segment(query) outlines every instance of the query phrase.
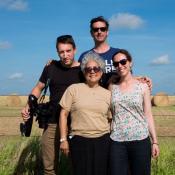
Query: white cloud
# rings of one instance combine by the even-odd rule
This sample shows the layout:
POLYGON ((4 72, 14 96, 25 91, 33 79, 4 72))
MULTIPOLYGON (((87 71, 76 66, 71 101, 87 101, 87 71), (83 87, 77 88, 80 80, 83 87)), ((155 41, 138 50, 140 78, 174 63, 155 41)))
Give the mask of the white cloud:
POLYGON ((9 79, 20 79, 24 76, 23 75, 22 73, 15 73, 11 75, 10 74, 9 79))
POLYGON ((170 60, 168 55, 166 54, 167 55, 163 55, 157 58, 152 60, 151 64, 154 65, 163 65, 170 64, 170 60))
POLYGON ((136 29, 140 27, 145 23, 143 19, 140 19, 142 18, 133 14, 125 13, 119 13, 114 15, 109 19, 109 21, 110 27, 114 29, 123 28, 136 29))
POLYGON ((0 0, 0 7, 4 8, 8 10, 17 11, 26 11, 28 8, 28 2, 25 0, 0 0))
POLYGON ((5 49, 7 49, 11 47, 12 46, 10 42, 6 41, 0 41, 0 50, 5 49))

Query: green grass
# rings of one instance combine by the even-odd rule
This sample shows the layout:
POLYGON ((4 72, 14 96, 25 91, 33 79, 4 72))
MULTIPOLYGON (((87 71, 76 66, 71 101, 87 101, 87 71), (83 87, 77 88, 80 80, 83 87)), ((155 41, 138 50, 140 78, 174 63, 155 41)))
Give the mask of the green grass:
POLYGON ((175 146, 174 148, 175 142, 175 138, 159 138, 160 146, 160 155, 158 159, 156 160, 152 160, 152 175, 175 175, 175 146))
MULTIPOLYGON (((14 137, 10 136, 6 137, 0 137, 1 141, 0 146, 0 175, 43 175, 43 168, 41 159, 40 146, 40 137, 30 137, 28 138, 16 136, 14 137)), ((69 175, 71 174, 69 161, 66 157, 62 155, 61 157, 60 170, 61 175, 69 175)))
MULTIPOLYGON (((28 138, 17 136, 6 136, 0 137, 0 175, 43 175, 43 170, 42 163, 40 155, 40 137, 36 137, 35 127, 32 131, 32 137, 28 138)), ((175 137, 159 137, 160 147, 160 155, 158 160, 152 160, 152 175, 175 175, 175 137)), ((168 132, 175 133, 175 118, 174 113, 173 115, 169 115, 157 116, 153 117, 155 118, 156 126, 158 126, 160 130, 167 127, 169 130, 165 132, 165 136, 168 132)), ((15 117, 20 115, 21 107, 0 107, 0 116, 8 116, 15 117)), ((61 175, 70 175, 71 172, 68 161, 64 156, 62 156, 60 166, 61 175)), ((165 112, 165 114, 175 112, 175 106, 171 106, 169 107, 153 107, 153 113, 159 113, 161 114, 165 112)))
POLYGON ((38 174, 38 175, 42 174, 41 162, 40 155, 40 150, 39 137, 23 138, 25 137, 3 137, 1 140, 0 149, 1 147, 0 154, 0 174, 3 175, 29 175, 38 174))
MULTIPOLYGON (((0 150, 0 175, 43 175, 43 169, 41 161, 40 152, 40 145, 39 141, 40 137, 33 137, 27 138, 23 137, 19 137, 15 136, 17 137, 1 137, 0 150)), ((152 175, 171 175, 175 174, 175 146, 174 148, 175 142, 175 138, 159 138, 160 146, 160 150, 161 152, 158 161, 154 160, 152 160, 152 175)), ((71 173, 68 161, 63 155, 61 158, 61 162, 60 167, 61 175, 70 175, 71 173)))

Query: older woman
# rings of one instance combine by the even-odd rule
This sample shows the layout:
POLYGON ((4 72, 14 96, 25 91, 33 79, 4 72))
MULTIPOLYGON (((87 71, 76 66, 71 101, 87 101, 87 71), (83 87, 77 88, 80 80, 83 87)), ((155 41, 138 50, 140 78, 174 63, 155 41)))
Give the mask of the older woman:
POLYGON ((73 166, 74 175, 106 175, 107 173, 108 152, 109 148, 109 138, 110 126, 108 120, 110 116, 110 99, 111 95, 110 91, 105 89, 99 85, 101 78, 105 68, 105 63, 103 59, 98 55, 92 52, 88 52, 84 57, 82 61, 81 68, 85 78, 85 83, 74 84, 68 87, 63 96, 60 102, 62 109, 60 115, 60 119, 59 123, 60 129, 60 150, 66 154, 68 154, 70 149, 73 166), (67 118, 70 111, 71 115, 71 129, 70 133, 71 137, 70 142, 68 142, 67 137, 67 118))
POLYGON ((154 158, 158 157, 159 151, 158 142, 155 129, 154 121, 151 110, 150 96, 150 92, 148 87, 146 83, 141 83, 133 77, 131 72, 132 64, 132 58, 128 51, 122 49, 113 56, 113 64, 119 76, 115 84, 109 85, 112 92, 112 103, 113 115, 112 130, 111 134, 110 165, 111 175, 127 175, 128 161, 130 165, 130 170, 132 175, 150 175, 151 159, 151 153, 154 158))

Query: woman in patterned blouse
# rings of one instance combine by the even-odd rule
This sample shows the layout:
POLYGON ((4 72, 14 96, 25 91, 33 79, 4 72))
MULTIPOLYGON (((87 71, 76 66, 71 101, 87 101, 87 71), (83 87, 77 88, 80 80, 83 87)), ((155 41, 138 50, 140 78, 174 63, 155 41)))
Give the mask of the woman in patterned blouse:
POLYGON ((128 171, 128 163, 132 175, 150 175, 151 159, 151 154, 153 158, 157 158, 159 154, 159 150, 158 143, 155 128, 154 121, 151 110, 150 92, 148 87, 146 83, 142 83, 135 79, 132 73, 131 66, 132 68, 132 58, 128 51, 121 48, 113 57, 113 65, 116 69, 119 76, 115 82, 110 84, 109 88, 112 93, 112 100, 111 98, 113 118, 112 125, 112 129, 110 137, 111 138, 110 161, 110 170, 111 175, 127 175, 128 171))

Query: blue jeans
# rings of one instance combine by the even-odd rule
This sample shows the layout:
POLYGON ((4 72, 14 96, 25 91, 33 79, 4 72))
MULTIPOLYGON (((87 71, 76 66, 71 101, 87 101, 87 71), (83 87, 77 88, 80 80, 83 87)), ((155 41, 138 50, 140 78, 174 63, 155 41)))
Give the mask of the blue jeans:
POLYGON ((133 175, 150 175, 151 167, 151 144, 149 136, 148 138, 141 140, 137 141, 133 141, 121 142, 111 140, 110 155, 110 175, 127 175, 128 173, 128 167, 130 172, 133 175))

